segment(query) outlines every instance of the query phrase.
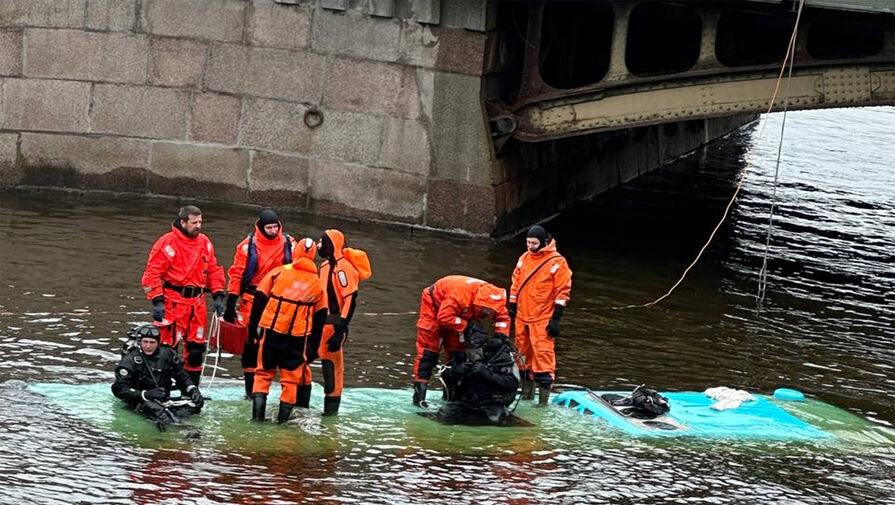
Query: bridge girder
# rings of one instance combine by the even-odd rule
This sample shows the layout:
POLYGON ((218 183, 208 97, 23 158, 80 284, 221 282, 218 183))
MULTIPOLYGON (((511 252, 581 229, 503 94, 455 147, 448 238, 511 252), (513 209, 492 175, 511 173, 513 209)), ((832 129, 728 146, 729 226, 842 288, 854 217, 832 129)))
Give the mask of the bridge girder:
MULTIPOLYGON (((679 80, 668 83, 657 83, 556 98, 535 103, 516 111, 517 128, 514 137, 524 141, 540 141, 611 130, 701 118, 730 116, 737 114, 766 112, 778 79, 776 73, 748 73, 679 80)), ((860 65, 795 69, 790 82, 782 82, 773 110, 781 110, 788 101, 788 110, 895 104, 895 66, 864 66, 860 65)))
MULTIPOLYGON (((512 103, 491 107, 493 117, 512 115, 516 127, 511 136, 525 142, 536 142, 592 133, 685 120, 730 116, 767 111, 795 18, 792 8, 778 2, 646 2, 642 1, 592 2, 586 11, 573 2, 533 2, 527 15, 526 46, 519 91, 512 103), (588 15, 603 29, 590 47, 603 49, 604 56, 586 54, 574 27, 588 29, 588 15), (672 61, 663 72, 661 58, 650 58, 649 43, 672 61), (662 45, 676 45, 690 52, 679 58, 662 45), (689 27, 689 32, 680 34, 681 43, 673 41, 677 27, 689 27), (599 73, 590 64, 601 57, 599 73), (568 63, 556 47, 568 51, 568 63), (577 65, 584 69, 583 78, 575 73, 577 65), (556 30, 556 22, 570 23, 556 30), (667 22, 658 16, 671 13, 667 22)), ((895 104, 895 16, 884 10, 880 13, 859 13, 808 7, 800 23, 788 103, 790 110, 895 104)), ((786 101, 787 85, 784 80, 773 110, 780 110, 786 101)), ((492 132, 497 138, 509 131, 492 132)))

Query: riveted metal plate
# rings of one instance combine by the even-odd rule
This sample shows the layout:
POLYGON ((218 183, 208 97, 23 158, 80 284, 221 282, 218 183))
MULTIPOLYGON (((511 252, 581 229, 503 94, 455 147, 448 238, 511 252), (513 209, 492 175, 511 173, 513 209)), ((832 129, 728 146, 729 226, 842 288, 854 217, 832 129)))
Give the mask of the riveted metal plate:
POLYGON ((842 67, 826 69, 823 73, 824 102, 831 103, 848 104, 868 101, 871 99, 870 68, 866 67, 842 67))

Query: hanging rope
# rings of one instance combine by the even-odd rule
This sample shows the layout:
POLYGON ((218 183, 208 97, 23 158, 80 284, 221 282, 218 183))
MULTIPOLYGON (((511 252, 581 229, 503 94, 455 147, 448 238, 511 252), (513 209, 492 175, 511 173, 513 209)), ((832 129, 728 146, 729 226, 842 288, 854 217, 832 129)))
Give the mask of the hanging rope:
MULTIPOLYGON (((769 247, 772 233, 774 213, 776 206, 777 190, 779 182, 779 173, 785 129, 790 93, 791 80, 795 50, 795 44, 791 43, 790 46, 788 75, 787 76, 786 99, 784 103, 778 146, 776 157, 774 179, 768 223, 766 233, 766 237, 761 269, 760 270, 756 298, 759 310, 765 298, 767 287, 767 282, 769 247)), ((793 41, 796 37, 798 28, 798 23, 804 1, 802 0, 797 16, 793 34, 793 41)))
MULTIPOLYGON (((743 170, 735 189, 719 221, 693 261, 688 265, 679 279, 667 292, 658 298, 648 303, 614 307, 609 308, 613 310, 626 310, 636 308, 646 308, 657 304, 669 296, 683 281, 692 268, 697 264, 728 216, 733 204, 742 188, 752 164, 753 151, 749 151, 743 170)), ((799 6, 794 26, 784 59, 777 78, 774 92, 771 98, 754 145, 759 145, 767 122, 767 116, 772 110, 777 99, 783 77, 789 63, 789 71, 787 81, 786 101, 784 107, 784 123, 786 107, 789 101, 789 84, 791 80, 792 66, 792 59, 795 53, 795 46, 802 10, 805 0, 800 0, 799 6)), ((782 148, 782 128, 778 151, 777 165, 779 169, 779 159, 782 148)), ((775 196, 777 178, 775 173, 775 196)), ((765 254, 765 265, 767 254, 767 248, 765 254)), ((766 271, 764 276, 766 280, 766 271)))

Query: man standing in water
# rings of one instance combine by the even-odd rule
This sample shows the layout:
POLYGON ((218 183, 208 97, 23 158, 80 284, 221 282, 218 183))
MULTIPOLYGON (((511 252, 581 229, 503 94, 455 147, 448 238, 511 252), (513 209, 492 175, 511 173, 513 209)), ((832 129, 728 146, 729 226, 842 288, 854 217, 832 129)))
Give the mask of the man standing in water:
POLYGON ((159 238, 152 247, 142 279, 143 290, 153 305, 153 320, 164 323, 161 329, 161 344, 176 348, 184 340, 183 356, 184 368, 194 384, 198 386, 205 349, 207 320, 204 292, 209 290, 213 295, 215 313, 220 316, 225 310, 224 275, 223 269, 217 262, 212 243, 208 237, 201 233, 202 215, 199 208, 190 205, 180 208, 178 216, 172 224, 171 231, 159 238))
MULTIPOLYGON (((253 232, 246 237, 237 245, 233 262, 228 270, 229 280, 226 307, 223 317, 228 323, 234 323, 239 319, 244 325, 248 325, 255 290, 262 279, 276 267, 291 264, 296 246, 294 239, 282 231, 282 225, 276 212, 271 209, 263 209, 255 223, 253 232)), ((252 396, 253 383, 258 354, 258 342, 253 339, 247 339, 242 354, 242 364, 244 371, 244 380, 247 399, 252 396)))
MULTIPOLYGON (((371 277, 371 268, 366 253, 360 250, 345 247, 345 238, 341 230, 329 229, 322 234, 317 245, 319 257, 325 259, 320 268, 320 278, 328 311, 318 349, 318 354, 322 364, 325 396, 323 414, 327 416, 336 415, 339 410, 343 385, 343 346, 348 337, 348 327, 355 312, 359 282, 371 277)), ((308 345, 315 346, 312 338, 308 345)))
POLYGON ((258 284, 249 321, 250 340, 261 340, 257 345, 256 373, 252 392, 253 406, 252 421, 263 421, 265 417, 266 401, 272 381, 278 369, 280 373, 281 393, 277 422, 282 423, 288 420, 294 407, 308 408, 311 394, 311 375, 308 363, 308 342, 319 343, 327 313, 323 290, 314 261, 316 246, 312 238, 302 239, 295 251, 296 257, 293 263, 273 268, 258 284))
POLYGON ((524 367, 521 372, 522 386, 522 399, 528 400, 533 399, 534 384, 538 383, 540 406, 546 406, 555 376, 555 339, 560 333, 560 319, 570 297, 572 273, 563 257, 557 252, 555 240, 540 225, 529 228, 526 240, 527 251, 520 257, 512 274, 512 284, 507 308, 515 326, 515 344, 524 358, 524 367))

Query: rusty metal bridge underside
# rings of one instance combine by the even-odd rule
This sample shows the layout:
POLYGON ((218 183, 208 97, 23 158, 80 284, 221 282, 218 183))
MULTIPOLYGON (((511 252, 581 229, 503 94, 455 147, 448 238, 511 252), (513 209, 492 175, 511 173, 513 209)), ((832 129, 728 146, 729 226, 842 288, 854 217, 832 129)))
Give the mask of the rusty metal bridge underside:
MULTIPOLYGON (((674 2, 640 1, 586 2, 558 1, 526 3, 508 15, 525 43, 521 60, 521 77, 511 99, 489 104, 493 136, 535 142, 648 125, 762 112, 766 111, 796 22, 797 1, 757 0, 749 1, 700 1, 674 2)), ((883 0, 807 0, 799 25, 792 76, 787 97, 782 89, 773 108, 803 109, 895 104, 895 2, 883 0)))

